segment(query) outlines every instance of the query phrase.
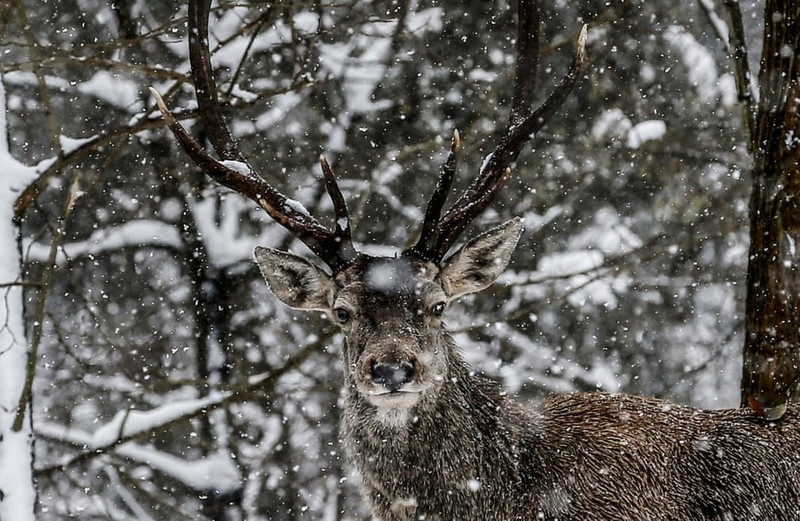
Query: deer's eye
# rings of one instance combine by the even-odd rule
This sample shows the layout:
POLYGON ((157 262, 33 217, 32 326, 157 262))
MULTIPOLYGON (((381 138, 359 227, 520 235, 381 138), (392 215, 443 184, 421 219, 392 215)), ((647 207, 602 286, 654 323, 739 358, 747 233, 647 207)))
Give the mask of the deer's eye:
POLYGON ((349 311, 343 308, 337 308, 332 311, 337 322, 341 324, 346 324, 350 320, 351 316, 349 311))
POLYGON ((430 312, 433 316, 437 317, 441 317, 445 309, 446 305, 444 302, 440 302, 435 304, 430 308, 430 312))

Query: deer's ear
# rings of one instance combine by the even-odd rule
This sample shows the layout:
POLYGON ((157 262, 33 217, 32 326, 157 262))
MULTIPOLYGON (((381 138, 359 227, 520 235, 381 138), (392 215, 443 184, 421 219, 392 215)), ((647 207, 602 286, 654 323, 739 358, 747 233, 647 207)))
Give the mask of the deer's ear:
POLYGON ((504 270, 517 243, 522 232, 522 219, 515 218, 500 225, 480 235, 465 245, 445 262, 440 275, 445 293, 452 299, 462 295, 479 291, 489 286, 504 270))
POLYGON ((329 311, 334 285, 331 277, 304 258, 276 250, 260 247, 255 247, 254 256, 257 263, 272 292, 287 306, 298 309, 329 311))

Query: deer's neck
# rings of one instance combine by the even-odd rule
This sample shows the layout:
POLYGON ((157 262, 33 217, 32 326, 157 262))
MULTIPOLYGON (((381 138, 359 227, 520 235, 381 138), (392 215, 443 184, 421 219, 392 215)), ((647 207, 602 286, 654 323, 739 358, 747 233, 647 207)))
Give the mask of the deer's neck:
POLYGON ((450 362, 445 384, 409 411, 398 412, 394 422, 386 420, 387 411, 379 411, 361 398, 352 386, 346 391, 344 426, 350 457, 358 468, 371 495, 384 498, 390 505, 409 497, 422 508, 426 505, 436 512, 449 512, 449 519, 471 519, 474 513, 469 515, 456 509, 470 508, 481 495, 487 500, 508 493, 509 486, 532 491, 530 480, 541 459, 537 454, 540 436, 535 429, 536 422, 531 414, 506 397, 495 382, 474 374, 460 356, 455 355, 450 362), (435 496, 445 490, 450 491, 446 500, 435 496), (506 490, 492 490, 499 483, 505 484, 506 490))

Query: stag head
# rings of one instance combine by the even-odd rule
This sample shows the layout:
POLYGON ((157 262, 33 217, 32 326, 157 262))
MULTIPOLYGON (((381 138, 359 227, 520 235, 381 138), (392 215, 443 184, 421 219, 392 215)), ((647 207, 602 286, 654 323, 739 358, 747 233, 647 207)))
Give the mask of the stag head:
POLYGON ((219 159, 213 157, 183 128, 154 89, 150 89, 166 122, 190 158, 211 178, 254 201, 274 219, 301 240, 329 268, 327 272, 306 259, 268 248, 256 248, 256 260, 267 282, 278 298, 291 307, 325 311, 341 328, 346 339, 346 371, 355 391, 370 405, 410 408, 443 384, 448 357, 457 356, 441 322, 441 314, 454 298, 486 288, 503 271, 522 231, 521 220, 511 220, 475 238, 447 259, 446 255, 472 220, 479 215, 508 181, 514 161, 531 138, 560 107, 584 69, 587 27, 581 29, 575 58, 566 76, 542 105, 535 110, 531 108, 538 62, 538 3, 528 0, 520 0, 516 74, 510 118, 497 146, 467 189, 443 215, 443 209, 457 169, 460 135, 455 131, 449 155, 427 206, 417 243, 394 258, 373 257, 355 250, 347 207, 332 170, 323 156, 320 160, 325 185, 333 203, 335 223, 330 230, 266 182, 243 158, 221 114, 208 46, 208 21, 210 0, 194 0, 189 3, 189 52, 199 109, 198 113, 219 159))
POLYGON ((341 329, 345 337, 344 364, 347 383, 359 399, 379 408, 407 409, 416 405, 423 399, 435 397, 442 384, 447 380, 451 359, 457 355, 442 324, 442 314, 453 299, 484 289, 503 271, 522 232, 521 220, 513 219, 477 237, 441 263, 431 261, 410 250, 397 257, 376 257, 360 254, 344 268, 330 275, 304 258, 269 248, 256 247, 255 258, 273 293, 288 306, 299 309, 324 311, 341 329))

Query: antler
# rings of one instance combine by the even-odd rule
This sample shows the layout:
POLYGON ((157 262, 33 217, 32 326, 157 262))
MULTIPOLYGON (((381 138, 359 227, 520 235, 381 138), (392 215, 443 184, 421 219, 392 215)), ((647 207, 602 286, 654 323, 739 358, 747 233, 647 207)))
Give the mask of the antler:
POLYGON ((333 173, 324 157, 320 158, 326 188, 334 205, 336 223, 333 231, 322 225, 303 208, 301 204, 287 197, 275 189, 261 176, 257 174, 241 153, 221 114, 208 46, 208 22, 211 0, 191 0, 189 4, 189 55, 200 115, 209 140, 222 162, 211 156, 186 130, 173 116, 160 96, 154 89, 150 89, 166 123, 187 154, 205 174, 221 184, 253 200, 277 222, 308 246, 310 250, 335 271, 350 262, 357 254, 352 242, 349 218, 344 200, 333 173))
MULTIPOLYGON (((322 260, 336 272, 358 255, 352 243, 350 221, 345 202, 329 164, 323 156, 320 160, 325 184, 334 206, 335 224, 333 231, 322 225, 299 204, 276 190, 257 174, 241 153, 222 116, 208 48, 208 23, 211 0, 190 0, 189 5, 189 53, 200 116, 209 140, 220 160, 213 157, 188 133, 170 112, 156 90, 150 89, 168 126, 191 159, 211 178, 254 201, 276 221, 300 239, 322 260)), ((519 21, 516 71, 511 114, 498 146, 485 162, 477 177, 442 218, 442 210, 455 176, 460 140, 457 130, 454 135, 449 156, 443 167, 434 192, 427 206, 418 242, 404 253, 417 255, 434 260, 441 260, 469 223, 487 207, 509 179, 511 166, 530 138, 555 114, 584 70, 587 27, 582 26, 575 57, 569 71, 547 100, 534 111, 530 106, 535 90, 539 57, 538 44, 539 6, 535 0, 519 0, 519 21)))
POLYGON ((536 72, 538 65, 538 37, 539 9, 537 1, 520 0, 518 9, 519 17, 518 29, 517 62, 512 106, 508 124, 504 130, 500 143, 484 163, 478 176, 440 220, 439 217, 454 176, 459 136, 455 134, 449 155, 427 209, 418 242, 406 252, 436 261, 441 260, 470 222, 486 208, 507 182, 511 173, 510 168, 524 147, 530 140, 558 110, 583 72, 585 65, 585 46, 587 35, 587 25, 582 27, 578 40, 575 56, 568 72, 550 96, 541 106, 534 110, 529 106, 535 90, 536 72))

